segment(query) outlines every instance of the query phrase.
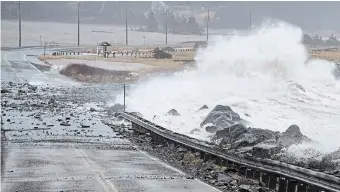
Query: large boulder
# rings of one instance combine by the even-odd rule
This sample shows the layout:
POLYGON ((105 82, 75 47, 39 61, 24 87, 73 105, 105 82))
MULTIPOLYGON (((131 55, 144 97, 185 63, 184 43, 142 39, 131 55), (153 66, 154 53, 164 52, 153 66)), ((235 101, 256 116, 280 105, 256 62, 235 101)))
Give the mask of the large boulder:
POLYGON ((176 109, 171 109, 170 112, 169 110, 167 114, 173 116, 180 116, 180 115, 177 111, 176 109))
POLYGON ((207 105, 203 105, 199 110, 199 111, 203 110, 208 109, 208 106, 207 105))
POLYGON ((205 126, 214 126, 218 129, 216 130, 221 130, 225 128, 229 127, 237 122, 241 120, 240 116, 232 110, 229 106, 217 105, 205 118, 200 125, 203 128, 205 128, 205 126))
POLYGON ((242 134, 247 132, 247 128, 244 125, 240 124, 236 124, 229 127, 225 128, 222 130, 218 130, 215 135, 216 139, 225 138, 233 138, 231 139, 236 140, 242 134))
POLYGON ((270 158, 274 155, 279 153, 280 152, 282 148, 275 144, 272 144, 260 143, 252 147, 252 156, 258 158, 270 158))
POLYGON ((217 140, 222 138, 222 139, 219 144, 220 146, 230 148, 231 145, 243 134, 247 132, 247 128, 244 125, 240 124, 236 124, 221 130, 216 131, 214 139, 216 139, 217 140))
POLYGON ((278 135, 274 132, 270 130, 264 129, 249 128, 246 132, 240 135, 239 137, 235 138, 236 140, 231 144, 231 148, 245 147, 249 146, 253 146, 259 143, 261 143, 268 140, 276 140, 277 136, 278 135))
POLYGON ((278 142, 279 144, 285 146, 283 147, 288 147, 295 144, 300 144, 306 142, 311 142, 313 141, 301 133, 300 128, 296 125, 291 125, 286 131, 282 133, 282 134, 278 140, 278 142))
POLYGON ((253 146, 257 144, 262 143, 266 141, 273 141, 276 143, 277 137, 278 139, 278 134, 270 130, 265 129, 247 128, 242 124, 236 124, 234 125, 229 127, 222 130, 216 131, 215 138, 215 139, 219 139, 222 138, 221 143, 219 144, 225 145, 229 145, 231 149, 232 148, 236 148, 253 146))
POLYGON ((210 133, 215 133, 217 131, 217 127, 215 126, 207 126, 206 125, 205 130, 210 133))

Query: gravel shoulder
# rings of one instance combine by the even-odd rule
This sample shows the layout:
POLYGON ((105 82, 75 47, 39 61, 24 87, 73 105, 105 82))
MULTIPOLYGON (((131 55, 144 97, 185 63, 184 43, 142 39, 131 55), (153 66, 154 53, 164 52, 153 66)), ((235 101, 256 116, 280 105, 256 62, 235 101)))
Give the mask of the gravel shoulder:
MULTIPOLYGON (((112 118, 112 111, 105 102, 111 100, 113 92, 121 90, 121 87, 114 85, 90 85, 57 87, 53 86, 34 86, 27 83, 13 83, 2 83, 1 90, 1 137, 1 163, 2 191, 132 191, 178 191, 219 191, 214 188, 199 182, 189 175, 185 174, 137 149, 135 145, 130 142, 127 135, 106 125, 106 120, 112 118)), ((126 128, 122 124, 119 128, 126 128)))

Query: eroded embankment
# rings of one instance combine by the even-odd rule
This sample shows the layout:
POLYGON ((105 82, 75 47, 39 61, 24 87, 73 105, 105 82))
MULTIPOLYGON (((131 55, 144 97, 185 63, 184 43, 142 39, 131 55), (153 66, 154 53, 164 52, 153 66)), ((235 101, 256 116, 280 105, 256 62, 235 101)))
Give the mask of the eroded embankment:
POLYGON ((133 81, 137 80, 137 77, 133 75, 133 73, 126 71, 108 70, 106 69, 89 66, 85 64, 69 64, 64 68, 60 70, 60 74, 67 76, 82 82, 110 82, 114 81, 117 82, 122 82, 133 81))

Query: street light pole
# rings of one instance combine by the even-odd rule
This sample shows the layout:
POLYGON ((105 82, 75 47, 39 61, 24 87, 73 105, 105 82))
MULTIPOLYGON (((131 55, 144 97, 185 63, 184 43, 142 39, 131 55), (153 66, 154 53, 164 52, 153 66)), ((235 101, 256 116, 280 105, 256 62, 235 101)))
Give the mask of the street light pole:
POLYGON ((207 27, 206 32, 206 37, 208 43, 209 36, 208 38, 209 34, 209 24, 210 16, 209 15, 210 9, 208 9, 207 22, 207 24, 206 29, 207 27))
POLYGON ((46 48, 46 42, 44 42, 44 60, 45 58, 46 53, 45 55, 46 48))
POLYGON ((126 24, 125 22, 126 26, 126 45, 128 45, 128 19, 127 18, 128 14, 128 10, 126 7, 126 24))
POLYGON ((165 32, 166 36, 165 43, 166 45, 168 40, 167 34, 168 36, 168 25, 167 27, 168 19, 168 10, 166 10, 165 21, 165 32))
POLYGON ((124 113, 126 109, 126 101, 125 100, 126 92, 125 83, 123 87, 124 87, 124 113))
POLYGON ((40 46, 42 46, 42 34, 40 34, 40 46))
POLYGON ((78 2, 78 10, 77 8, 78 14, 77 12, 78 16, 78 26, 77 24, 78 28, 78 47, 80 44, 80 15, 79 14, 80 2, 78 2))
POLYGON ((22 42, 21 37, 21 3, 20 0, 18 4, 19 16, 19 47, 21 47, 21 40, 22 42))
POLYGON ((250 11, 249 15, 250 29, 250 35, 252 32, 252 13, 250 11))

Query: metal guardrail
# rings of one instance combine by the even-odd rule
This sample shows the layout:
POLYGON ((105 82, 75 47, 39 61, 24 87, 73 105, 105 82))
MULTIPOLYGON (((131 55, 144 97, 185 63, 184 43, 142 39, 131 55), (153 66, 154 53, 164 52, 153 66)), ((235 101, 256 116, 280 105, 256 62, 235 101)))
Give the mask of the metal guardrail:
POLYGON ((210 154, 225 160, 237 163, 250 168, 286 177, 297 180, 301 182, 316 186, 325 190, 332 191, 340 191, 340 178, 320 172, 315 171, 300 167, 277 161, 267 159, 251 158, 248 157, 246 158, 236 154, 228 154, 227 152, 213 148, 217 146, 207 142, 203 142, 196 139, 191 138, 187 136, 176 133, 166 129, 140 117, 129 113, 126 112, 118 114, 123 118, 144 128, 162 137, 172 141, 205 153, 210 154))

